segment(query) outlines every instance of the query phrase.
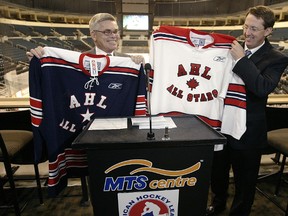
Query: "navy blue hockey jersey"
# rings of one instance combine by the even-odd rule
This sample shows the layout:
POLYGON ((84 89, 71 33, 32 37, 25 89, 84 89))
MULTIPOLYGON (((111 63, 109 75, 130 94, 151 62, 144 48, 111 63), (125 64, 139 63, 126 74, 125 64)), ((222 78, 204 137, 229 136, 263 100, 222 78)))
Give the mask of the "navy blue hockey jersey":
POLYGON ((44 47, 45 54, 41 59, 33 58, 30 63, 29 79, 31 117, 35 142, 36 162, 42 153, 43 147, 47 148, 49 163, 48 191, 51 196, 57 195, 67 184, 67 177, 72 176, 79 176, 87 174, 87 164, 85 151, 75 150, 71 149, 71 144, 76 137, 92 118, 99 117, 142 116, 146 116, 146 78, 142 66, 133 62, 129 57, 111 57, 100 55, 96 55, 49 47, 44 47))

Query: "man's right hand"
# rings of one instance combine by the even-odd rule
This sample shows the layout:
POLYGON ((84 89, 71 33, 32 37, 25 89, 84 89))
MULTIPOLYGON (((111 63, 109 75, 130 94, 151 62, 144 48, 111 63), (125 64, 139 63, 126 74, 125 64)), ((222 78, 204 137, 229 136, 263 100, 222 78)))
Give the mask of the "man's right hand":
POLYGON ((28 57, 29 61, 30 62, 34 55, 35 56, 38 58, 40 58, 44 55, 44 51, 43 47, 39 46, 35 48, 30 50, 30 52, 26 52, 26 56, 28 57))
POLYGON ((231 45, 232 48, 231 48, 230 52, 235 61, 236 61, 241 58, 245 56, 245 53, 243 47, 241 46, 237 40, 234 40, 232 44, 231 45))

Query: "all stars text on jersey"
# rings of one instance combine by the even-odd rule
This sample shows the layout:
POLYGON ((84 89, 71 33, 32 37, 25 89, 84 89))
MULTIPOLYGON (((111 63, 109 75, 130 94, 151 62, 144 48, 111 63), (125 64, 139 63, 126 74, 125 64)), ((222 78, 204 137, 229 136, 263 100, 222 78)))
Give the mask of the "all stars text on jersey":
MULTIPOLYGON (((188 102, 203 102, 210 101, 218 97, 218 91, 215 89, 214 88, 211 92, 199 93, 194 94, 190 93, 187 94, 186 97, 185 97, 188 102)), ((172 84, 168 87, 167 86, 167 91, 172 94, 172 95, 181 99, 183 98, 183 90, 180 89, 172 84)))

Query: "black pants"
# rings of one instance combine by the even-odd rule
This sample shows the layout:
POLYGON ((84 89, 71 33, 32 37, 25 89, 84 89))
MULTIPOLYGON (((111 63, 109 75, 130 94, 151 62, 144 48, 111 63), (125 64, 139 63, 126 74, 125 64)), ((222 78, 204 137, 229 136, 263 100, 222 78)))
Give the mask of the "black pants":
POLYGON ((212 169, 211 184, 211 189, 214 195, 213 200, 214 204, 225 204, 227 199, 227 193, 229 185, 229 171, 232 166, 235 186, 235 193, 232 205, 230 209, 230 215, 238 215, 245 216, 250 214, 251 209, 254 199, 255 193, 255 189, 257 181, 261 158, 262 149, 250 149, 240 150, 231 148, 228 143, 224 148, 224 150, 220 151, 214 152, 214 156, 212 169))

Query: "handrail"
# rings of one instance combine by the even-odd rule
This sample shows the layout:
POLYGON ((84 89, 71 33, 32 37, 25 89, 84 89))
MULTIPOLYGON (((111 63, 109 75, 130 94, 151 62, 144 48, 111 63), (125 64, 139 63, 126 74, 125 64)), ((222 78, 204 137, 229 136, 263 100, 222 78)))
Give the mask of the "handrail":
POLYGON ((29 108, 30 106, 29 98, 0 98, 0 109, 11 108, 29 108))
POLYGON ((288 95, 286 94, 270 94, 268 98, 268 102, 267 103, 268 105, 277 104, 288 104, 288 95))

